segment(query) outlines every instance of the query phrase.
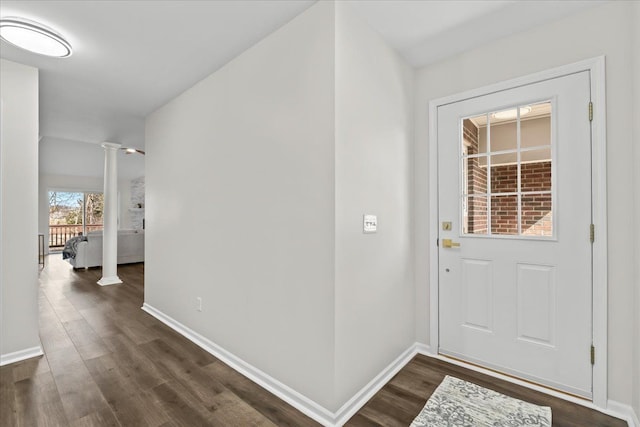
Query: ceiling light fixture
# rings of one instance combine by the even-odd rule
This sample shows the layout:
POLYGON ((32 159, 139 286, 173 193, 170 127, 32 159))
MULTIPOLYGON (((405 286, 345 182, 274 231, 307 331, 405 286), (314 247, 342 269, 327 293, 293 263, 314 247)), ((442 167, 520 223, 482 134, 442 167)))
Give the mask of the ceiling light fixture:
POLYGON ((126 154, 130 154, 137 153, 144 155, 145 155, 145 151, 134 148, 122 147, 121 150, 125 151, 126 154))
POLYGON ((53 30, 39 23, 27 19, 16 17, 6 17, 0 19, 0 39, 17 47, 39 54, 54 57, 58 57, 62 58, 71 56, 72 52, 71 45, 59 34, 53 30))
MULTIPOLYGON (((492 114, 492 117, 499 120, 514 119, 517 117, 517 108, 511 109, 498 112, 492 114)), ((524 106, 520 108, 520 117, 524 116, 530 113, 532 109, 530 106, 524 106)))

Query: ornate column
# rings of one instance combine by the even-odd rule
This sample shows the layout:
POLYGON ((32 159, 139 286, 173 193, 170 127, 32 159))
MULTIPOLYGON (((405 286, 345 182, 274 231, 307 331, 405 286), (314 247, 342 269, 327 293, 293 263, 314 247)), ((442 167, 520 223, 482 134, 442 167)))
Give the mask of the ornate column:
POLYGON ((104 142, 102 145, 105 151, 104 183, 103 243, 102 277, 97 283, 102 286, 122 283, 117 274, 117 220, 118 212, 117 189, 117 154, 121 145, 119 144, 104 142))

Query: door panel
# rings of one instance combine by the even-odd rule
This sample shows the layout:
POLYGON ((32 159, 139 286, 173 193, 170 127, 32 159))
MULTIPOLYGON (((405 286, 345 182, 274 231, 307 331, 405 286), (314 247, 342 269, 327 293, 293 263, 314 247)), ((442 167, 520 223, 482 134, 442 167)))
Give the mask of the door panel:
POLYGON ((439 352, 585 397, 591 397, 591 252, 589 229, 591 221, 591 155, 590 124, 588 118, 589 74, 587 71, 445 105, 438 108, 438 191, 440 231, 439 236, 439 352), (455 244, 445 248, 444 239, 449 239, 455 244))

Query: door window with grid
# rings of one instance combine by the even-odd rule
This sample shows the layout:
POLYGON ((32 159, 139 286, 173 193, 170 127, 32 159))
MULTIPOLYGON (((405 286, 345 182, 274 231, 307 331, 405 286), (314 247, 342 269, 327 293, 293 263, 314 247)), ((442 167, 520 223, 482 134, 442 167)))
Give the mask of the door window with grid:
POLYGON ((491 236, 514 236, 548 238, 554 236, 553 206, 554 196, 553 173, 552 118, 552 101, 546 101, 532 104, 515 106, 501 111, 494 111, 463 119, 461 125, 461 139, 460 150, 462 179, 461 198, 462 233, 466 235, 491 236))

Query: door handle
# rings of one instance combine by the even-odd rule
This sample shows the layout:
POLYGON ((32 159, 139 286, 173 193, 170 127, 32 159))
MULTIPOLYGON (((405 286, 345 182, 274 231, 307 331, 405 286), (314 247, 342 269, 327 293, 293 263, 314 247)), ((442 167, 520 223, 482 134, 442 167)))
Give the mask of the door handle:
POLYGON ((447 248, 460 247, 460 243, 456 242, 454 242, 450 239, 443 239, 442 242, 444 248, 447 248))

